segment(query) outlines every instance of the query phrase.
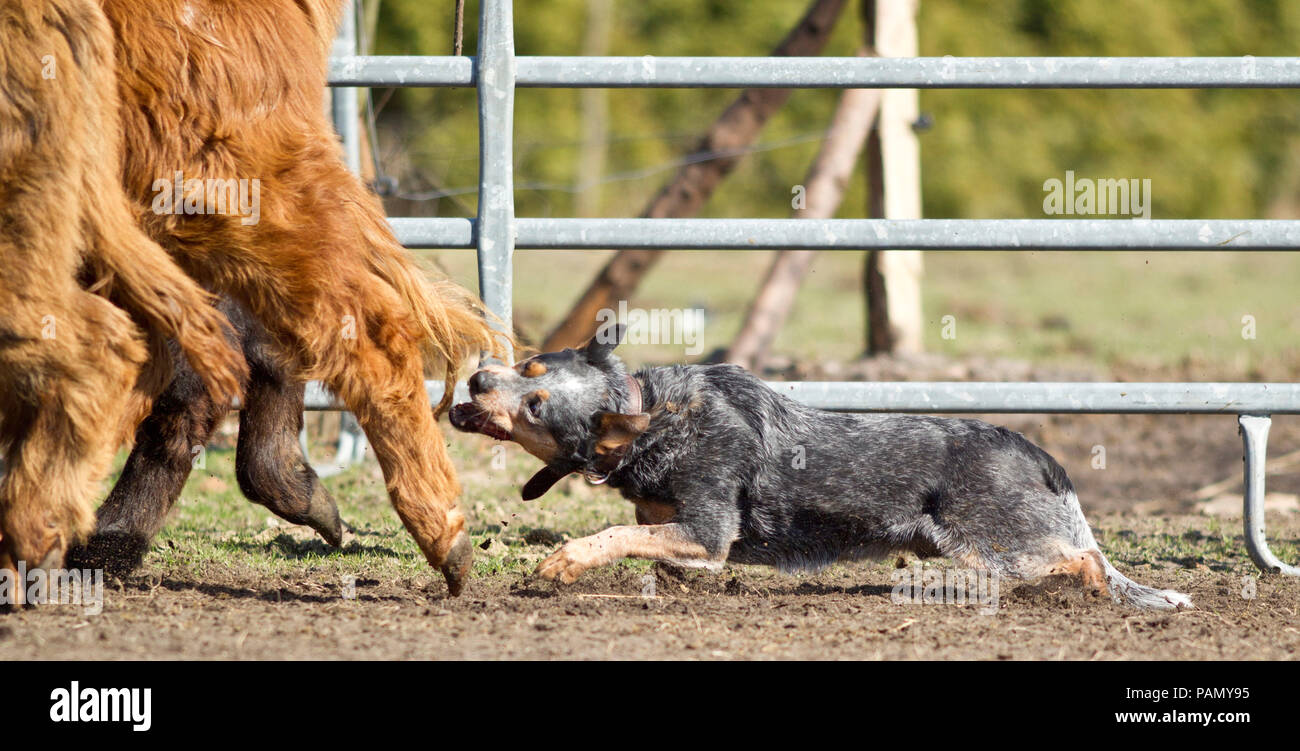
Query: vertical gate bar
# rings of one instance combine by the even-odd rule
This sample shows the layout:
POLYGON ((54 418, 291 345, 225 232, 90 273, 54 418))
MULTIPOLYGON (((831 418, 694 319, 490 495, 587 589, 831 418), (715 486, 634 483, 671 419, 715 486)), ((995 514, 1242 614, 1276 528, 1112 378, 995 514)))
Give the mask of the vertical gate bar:
POLYGON ((1246 546, 1251 558, 1260 569, 1266 572, 1300 576, 1300 568, 1283 563, 1269 548, 1266 537, 1266 522, 1264 505, 1266 446, 1271 423, 1270 415, 1243 415, 1238 417, 1245 452, 1243 521, 1246 546))
MULTIPOLYGON (((357 90, 353 88, 334 88, 332 92, 332 113, 334 126, 342 141, 345 159, 348 168, 355 174, 359 174, 361 165, 359 131, 359 114, 357 100, 357 90)), ((334 57, 351 57, 357 55, 357 27, 354 0, 346 0, 332 52, 334 57)))
POLYGON ((481 0, 478 50, 476 64, 479 117, 480 166, 478 216, 476 227, 480 295, 488 309, 500 319, 493 324, 508 333, 512 324, 512 258, 515 240, 515 226, 513 184, 513 110, 516 73, 511 0, 481 0))
MULTIPOLYGON (((331 91, 331 112, 334 127, 341 140, 346 167, 354 174, 359 176, 361 167, 359 121, 359 111, 356 88, 336 88, 331 91)), ((353 415, 342 411, 334 462, 325 465, 313 464, 313 468, 320 477, 332 476, 348 466, 363 460, 367 439, 353 415)), ((332 57, 354 57, 358 52, 356 0, 347 0, 344 5, 332 51, 332 57)), ((307 429, 305 420, 299 436, 299 442, 305 457, 311 457, 307 429)))

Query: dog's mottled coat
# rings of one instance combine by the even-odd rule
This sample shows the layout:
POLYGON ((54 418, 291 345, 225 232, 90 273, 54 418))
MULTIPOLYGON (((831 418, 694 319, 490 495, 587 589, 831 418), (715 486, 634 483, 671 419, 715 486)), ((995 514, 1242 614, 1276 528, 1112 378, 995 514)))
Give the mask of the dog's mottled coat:
POLYGON ((629 375, 612 351, 622 333, 606 329, 582 349, 539 355, 513 368, 487 367, 470 378, 471 402, 452 409, 452 422, 458 428, 516 441, 548 464, 525 488, 525 497, 535 497, 560 478, 575 471, 606 483, 637 504, 639 527, 618 527, 567 543, 538 567, 541 576, 570 582, 587 569, 628 555, 714 568, 726 561, 770 565, 788 570, 818 568, 836 561, 910 552, 922 557, 942 556, 1007 577, 1033 580, 1052 573, 1077 576, 1089 587, 1143 608, 1168 609, 1191 605, 1185 595, 1139 585, 1120 574, 1099 551, 1065 470, 1045 452, 1014 431, 976 420, 890 414, 842 414, 815 410, 777 393, 741 368, 726 365, 647 368, 634 373, 644 412, 629 415, 629 375))

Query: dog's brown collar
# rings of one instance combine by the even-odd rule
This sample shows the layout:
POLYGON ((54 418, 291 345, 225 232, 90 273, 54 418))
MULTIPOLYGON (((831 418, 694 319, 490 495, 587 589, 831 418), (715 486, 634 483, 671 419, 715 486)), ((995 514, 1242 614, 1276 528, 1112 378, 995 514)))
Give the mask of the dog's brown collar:
POLYGON ((639 381, 631 375, 624 375, 629 394, 629 403, 625 413, 628 414, 640 414, 643 410, 643 392, 639 381))

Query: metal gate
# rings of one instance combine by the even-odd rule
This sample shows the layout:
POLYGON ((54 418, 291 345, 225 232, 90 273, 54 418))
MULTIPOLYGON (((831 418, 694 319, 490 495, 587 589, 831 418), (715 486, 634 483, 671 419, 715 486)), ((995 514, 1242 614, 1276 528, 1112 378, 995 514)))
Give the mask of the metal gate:
MULTIPOLYGON (((393 218, 391 222, 399 240, 409 248, 460 248, 477 250, 480 294, 488 307, 506 323, 512 319, 512 257, 515 249, 807 249, 830 250, 909 249, 988 250, 1300 250, 1300 221, 1254 220, 1056 220, 563 219, 515 218, 513 188, 514 91, 517 87, 590 88, 934 88, 938 89, 1063 88, 1149 89, 1156 88, 1300 88, 1300 58, 841 58, 521 57, 515 56, 511 0, 480 0, 478 56, 357 56, 355 15, 346 12, 330 69, 331 87, 473 87, 478 91, 480 180, 477 218, 393 218)), ((1244 524, 1246 545, 1253 561, 1264 571, 1300 575, 1300 568, 1280 561, 1267 545, 1263 504, 1266 443, 1272 414, 1300 414, 1300 383, 1207 383, 779 382, 770 386, 812 406, 831 410, 958 413, 1176 413, 1237 414, 1245 452, 1244 524)), ((335 115, 350 166, 359 166, 356 97, 336 96, 335 115)), ((308 409, 338 408, 332 396, 314 383, 308 391, 308 409)), ((441 382, 427 383, 433 401, 442 394, 441 382)))

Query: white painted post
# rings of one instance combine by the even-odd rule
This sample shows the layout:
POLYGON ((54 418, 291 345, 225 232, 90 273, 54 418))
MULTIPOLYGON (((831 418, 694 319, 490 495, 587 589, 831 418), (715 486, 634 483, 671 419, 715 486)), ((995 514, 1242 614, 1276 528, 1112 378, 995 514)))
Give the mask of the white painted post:
MULTIPOLYGON (((883 95, 878 127, 883 169, 883 211, 885 219, 921 219, 920 155, 918 138, 912 127, 920 114, 917 89, 886 89, 883 95)), ((878 269, 884 283, 888 323, 894 352, 918 352, 923 350, 921 282, 923 266, 921 250, 892 250, 879 252, 878 269)), ((879 57, 916 57, 918 53, 916 18, 920 0, 875 0, 875 50, 879 57)))

